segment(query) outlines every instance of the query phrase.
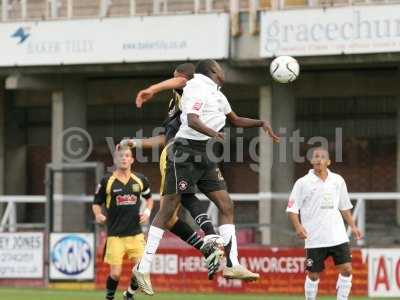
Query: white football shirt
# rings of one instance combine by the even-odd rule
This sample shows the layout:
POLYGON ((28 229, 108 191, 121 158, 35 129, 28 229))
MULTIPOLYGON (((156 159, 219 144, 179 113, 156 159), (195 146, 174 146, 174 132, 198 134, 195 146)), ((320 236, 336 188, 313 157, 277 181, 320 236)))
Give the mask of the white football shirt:
POLYGON ((213 80, 208 77, 201 74, 195 74, 193 79, 188 82, 183 90, 183 94, 180 103, 182 112, 181 117, 181 125, 176 137, 184 138, 194 140, 207 140, 211 138, 189 127, 187 118, 188 114, 196 114, 205 125, 216 131, 220 131, 225 126, 226 120, 226 115, 232 111, 231 107, 227 99, 218 86, 213 80))
POLYGON ((307 232, 308 237, 305 241, 305 248, 314 248, 335 246, 349 241, 343 219, 340 210, 348 210, 352 208, 345 181, 341 176, 328 170, 328 178, 324 181, 314 174, 314 170, 311 169, 306 175, 296 181, 290 196, 286 212, 290 212, 300 214, 301 222, 307 232))

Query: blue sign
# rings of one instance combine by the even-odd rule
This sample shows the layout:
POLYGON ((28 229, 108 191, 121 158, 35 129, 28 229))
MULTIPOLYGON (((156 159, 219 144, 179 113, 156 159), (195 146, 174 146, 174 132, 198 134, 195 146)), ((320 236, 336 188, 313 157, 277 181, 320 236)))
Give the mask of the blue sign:
POLYGON ((94 255, 93 255, 91 247, 87 241, 81 237, 76 235, 67 235, 58 241, 54 246, 51 252, 51 259, 54 266, 58 271, 68 276, 78 275, 84 272, 89 268, 94 255))

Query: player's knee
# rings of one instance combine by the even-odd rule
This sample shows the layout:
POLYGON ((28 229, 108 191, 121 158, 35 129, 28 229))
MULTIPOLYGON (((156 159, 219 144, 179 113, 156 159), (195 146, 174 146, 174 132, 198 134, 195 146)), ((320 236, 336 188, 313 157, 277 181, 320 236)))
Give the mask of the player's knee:
POLYGON ((110 276, 113 280, 118 281, 119 281, 121 275, 121 271, 119 270, 111 270, 110 272, 110 276))
POLYGON ((311 273, 307 273, 309 274, 307 275, 310 280, 313 281, 317 281, 319 278, 319 273, 315 273, 309 272, 311 273))

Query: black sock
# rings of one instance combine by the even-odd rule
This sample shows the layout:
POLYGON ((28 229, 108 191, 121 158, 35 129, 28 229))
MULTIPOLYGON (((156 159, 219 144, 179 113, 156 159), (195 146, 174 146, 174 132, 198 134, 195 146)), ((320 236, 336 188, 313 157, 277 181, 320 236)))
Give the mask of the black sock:
POLYGON ((126 293, 128 297, 132 297, 135 291, 139 288, 136 277, 132 274, 129 288, 127 289, 126 293))
POLYGON ((232 238, 226 246, 224 246, 224 250, 226 259, 226 266, 228 267, 232 267, 233 265, 230 258, 230 254, 232 242, 232 238))
POLYGON ((186 223, 179 219, 178 219, 176 223, 174 225, 170 230, 170 232, 174 233, 176 235, 184 241, 197 249, 198 249, 199 251, 203 244, 202 238, 186 223))
POLYGON ((216 234, 212 223, 208 216, 202 207, 200 200, 194 195, 196 194, 183 194, 181 203, 189 212, 195 221, 198 226, 202 229, 205 234, 205 235, 216 234))
POLYGON ((107 279, 106 286, 107 291, 106 294, 106 299, 109 300, 113 300, 114 298, 115 293, 118 285, 118 281, 116 281, 109 276, 107 279))

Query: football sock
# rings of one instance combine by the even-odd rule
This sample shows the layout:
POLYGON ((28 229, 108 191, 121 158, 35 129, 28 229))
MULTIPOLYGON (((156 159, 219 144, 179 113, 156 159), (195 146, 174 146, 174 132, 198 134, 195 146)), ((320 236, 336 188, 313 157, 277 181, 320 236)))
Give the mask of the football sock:
POLYGON ((305 291, 305 296, 306 300, 315 300, 317 295, 318 289, 319 279, 316 281, 312 281, 307 275, 306 278, 304 287, 305 291))
POLYGON ((207 235, 216 234, 215 230, 211 221, 205 211, 202 207, 200 200, 194 195, 196 194, 184 194, 183 193, 181 202, 183 207, 187 209, 195 221, 198 226, 202 229, 206 236, 207 235))
POLYGON ((227 224, 219 226, 219 232, 222 237, 224 241, 224 248, 227 261, 227 267, 231 267, 237 265, 239 265, 238 256, 237 241, 235 231, 235 226, 232 224, 227 224))
POLYGON ((109 300, 113 300, 114 298, 115 293, 118 285, 118 281, 115 280, 111 278, 111 276, 110 275, 107 279, 106 286, 107 291, 106 292, 106 299, 109 300))
POLYGON ((155 254, 157 250, 164 233, 164 230, 154 226, 150 226, 150 228, 148 234, 147 242, 145 248, 144 254, 142 258, 137 266, 137 270, 141 273, 150 273, 152 262, 155 254))
POLYGON ((176 223, 174 225, 170 230, 170 232, 174 233, 176 235, 184 241, 199 250, 200 250, 203 245, 203 241, 201 237, 186 223, 179 219, 178 219, 176 223))
POLYGON ((351 290, 352 284, 352 276, 349 276, 347 277, 340 274, 339 273, 336 287, 337 291, 337 300, 347 300, 349 296, 351 290))
POLYGON ((132 274, 130 285, 127 290, 126 292, 128 297, 132 297, 135 293, 135 292, 139 287, 135 276, 132 274))

